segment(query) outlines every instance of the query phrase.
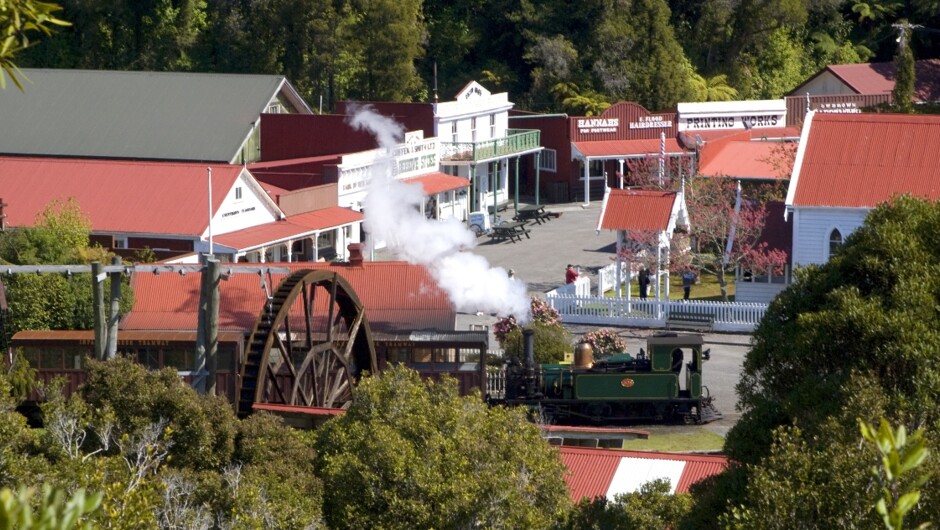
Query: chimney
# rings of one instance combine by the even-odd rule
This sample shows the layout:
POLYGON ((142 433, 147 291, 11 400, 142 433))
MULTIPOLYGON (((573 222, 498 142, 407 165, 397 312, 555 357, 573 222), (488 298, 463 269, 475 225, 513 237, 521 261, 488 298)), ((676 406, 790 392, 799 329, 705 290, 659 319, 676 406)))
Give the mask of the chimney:
POLYGON ((362 251, 362 243, 352 243, 347 246, 349 252, 348 259, 349 264, 352 266, 362 267, 364 259, 362 251))

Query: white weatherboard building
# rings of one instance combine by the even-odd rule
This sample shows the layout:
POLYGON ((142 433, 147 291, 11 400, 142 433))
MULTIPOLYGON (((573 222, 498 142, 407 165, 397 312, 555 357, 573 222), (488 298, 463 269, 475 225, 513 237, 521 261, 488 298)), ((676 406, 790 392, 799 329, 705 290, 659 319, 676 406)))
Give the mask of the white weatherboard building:
POLYGON ((506 93, 494 94, 475 81, 465 86, 457 95, 455 100, 434 104, 435 129, 441 144, 441 163, 443 171, 451 175, 467 178, 471 183, 470 209, 481 210, 508 203, 510 199, 508 189, 511 159, 517 159, 514 168, 518 177, 519 156, 541 153, 542 148, 539 144, 539 130, 509 129, 509 111, 513 106, 506 93))

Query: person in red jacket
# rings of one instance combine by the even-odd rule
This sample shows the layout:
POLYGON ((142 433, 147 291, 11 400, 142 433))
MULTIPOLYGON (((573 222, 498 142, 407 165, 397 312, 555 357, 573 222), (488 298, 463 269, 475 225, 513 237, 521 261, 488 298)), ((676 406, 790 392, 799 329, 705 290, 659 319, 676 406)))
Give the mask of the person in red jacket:
POLYGON ((566 269, 565 278, 566 284, 570 284, 575 282, 580 274, 574 269, 573 265, 568 264, 566 269))

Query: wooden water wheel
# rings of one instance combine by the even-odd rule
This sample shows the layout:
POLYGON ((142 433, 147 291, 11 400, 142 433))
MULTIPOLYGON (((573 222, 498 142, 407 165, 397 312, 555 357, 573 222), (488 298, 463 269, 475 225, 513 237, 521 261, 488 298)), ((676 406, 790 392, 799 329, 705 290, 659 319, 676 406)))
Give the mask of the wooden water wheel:
POLYGON ((249 341, 244 361, 239 371, 237 412, 241 417, 250 414, 254 403, 278 403, 301 406, 346 408, 351 400, 353 387, 365 370, 375 374, 377 369, 376 354, 364 308, 349 283, 335 272, 318 270, 298 270, 283 280, 259 316, 249 341))

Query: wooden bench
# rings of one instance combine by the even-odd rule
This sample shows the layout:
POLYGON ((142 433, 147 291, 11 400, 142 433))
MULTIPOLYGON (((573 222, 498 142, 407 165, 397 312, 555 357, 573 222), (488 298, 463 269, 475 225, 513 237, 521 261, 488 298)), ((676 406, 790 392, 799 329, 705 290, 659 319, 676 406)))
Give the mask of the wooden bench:
POLYGON ((670 311, 666 321, 666 329, 672 329, 676 328, 693 329, 703 331, 711 331, 714 321, 714 314, 697 313, 686 311, 670 311))
POLYGON ((491 239, 498 239, 503 240, 508 239, 513 243, 517 238, 520 242, 524 234, 526 238, 530 238, 529 230, 525 228, 526 222, 517 221, 515 222, 510 222, 502 223, 493 227, 489 235, 491 239))

